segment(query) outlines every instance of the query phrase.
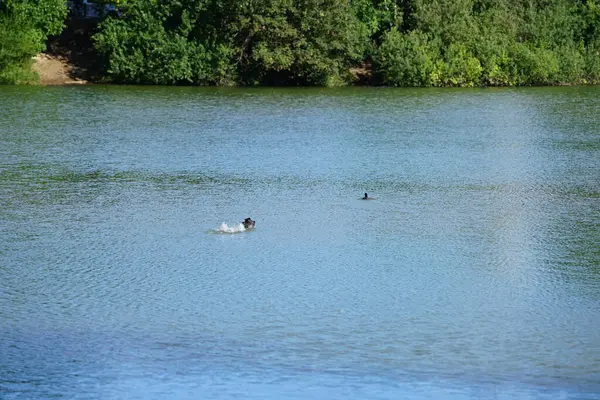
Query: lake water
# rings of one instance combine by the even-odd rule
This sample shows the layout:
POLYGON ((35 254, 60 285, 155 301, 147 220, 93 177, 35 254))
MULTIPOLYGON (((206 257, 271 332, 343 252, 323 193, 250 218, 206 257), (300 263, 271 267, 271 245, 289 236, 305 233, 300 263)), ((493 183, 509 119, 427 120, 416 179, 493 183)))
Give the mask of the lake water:
POLYGON ((89 86, 85 87, 0 87, 0 397, 4 399, 70 398, 126 399, 600 399, 600 87, 497 89, 222 89, 89 86), (235 233, 239 224, 247 216, 256 220, 256 229, 235 233), (359 200, 366 191, 375 200, 359 200))

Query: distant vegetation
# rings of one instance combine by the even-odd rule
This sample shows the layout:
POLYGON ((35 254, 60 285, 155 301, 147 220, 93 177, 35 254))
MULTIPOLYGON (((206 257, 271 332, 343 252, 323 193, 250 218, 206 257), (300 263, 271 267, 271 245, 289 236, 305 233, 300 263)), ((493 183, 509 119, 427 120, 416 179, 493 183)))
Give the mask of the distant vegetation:
MULTIPOLYGON (((126 0, 113 4, 119 11, 103 19, 94 38, 95 49, 105 63, 105 78, 117 83, 211 85, 344 85, 356 80, 356 71, 361 71, 367 84, 398 86, 481 86, 544 85, 600 83, 600 0, 126 0)), ((39 51, 47 35, 58 33, 66 12, 63 0, 3 0, 0 7, 0 81, 19 80, 20 69, 35 52, 39 51)))
POLYGON ((63 28, 63 23, 67 14, 67 8, 64 0, 0 0, 0 83, 14 83, 27 82, 36 79, 31 70, 32 57, 41 51, 45 49, 45 43, 49 35, 59 34, 63 28))

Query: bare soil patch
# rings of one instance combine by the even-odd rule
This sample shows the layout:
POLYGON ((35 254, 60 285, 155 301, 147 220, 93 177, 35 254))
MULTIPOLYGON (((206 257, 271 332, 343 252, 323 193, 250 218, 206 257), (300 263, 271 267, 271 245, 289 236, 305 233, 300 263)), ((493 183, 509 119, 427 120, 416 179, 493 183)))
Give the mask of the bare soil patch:
POLYGON ((366 62, 361 65, 356 67, 350 68, 350 73, 352 74, 353 80, 355 85, 365 85, 370 83, 372 79, 372 65, 368 62, 366 62))
POLYGON ((88 81, 74 76, 74 66, 68 62, 68 60, 60 56, 45 53, 41 53, 34 58, 34 62, 32 69, 39 74, 41 85, 59 85, 82 84, 86 84, 88 81))
POLYGON ((97 29, 99 18, 89 18, 71 17, 66 22, 65 28, 60 35, 49 38, 46 52, 40 54, 34 58, 33 70, 39 74, 41 85, 63 85, 82 84, 102 81, 103 63, 94 49, 92 38, 97 29))

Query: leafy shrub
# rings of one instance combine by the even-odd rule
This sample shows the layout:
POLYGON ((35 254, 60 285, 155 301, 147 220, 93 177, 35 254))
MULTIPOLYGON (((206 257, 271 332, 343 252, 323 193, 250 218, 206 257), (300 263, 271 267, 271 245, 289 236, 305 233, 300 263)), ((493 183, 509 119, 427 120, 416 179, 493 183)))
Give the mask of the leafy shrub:
POLYGON ((0 5, 0 83, 13 83, 32 82, 37 77, 31 71, 32 57, 44 49, 46 40, 49 35, 60 33, 63 27, 63 22, 67 12, 66 3, 61 0, 37 0, 33 1, 19 0, 4 0, 0 5))
POLYGON ((380 76, 381 81, 385 84, 395 86, 427 86, 431 84, 431 75, 435 67, 434 62, 438 56, 436 49, 429 41, 425 34, 414 31, 404 34, 395 29, 386 33, 383 38, 381 46, 373 57, 373 65, 380 76))
POLYGON ((437 81, 433 83, 437 86, 475 86, 480 84, 481 80, 482 67, 478 59, 474 57, 464 44, 454 43, 449 46, 445 53, 444 64, 440 63, 440 67, 437 81))

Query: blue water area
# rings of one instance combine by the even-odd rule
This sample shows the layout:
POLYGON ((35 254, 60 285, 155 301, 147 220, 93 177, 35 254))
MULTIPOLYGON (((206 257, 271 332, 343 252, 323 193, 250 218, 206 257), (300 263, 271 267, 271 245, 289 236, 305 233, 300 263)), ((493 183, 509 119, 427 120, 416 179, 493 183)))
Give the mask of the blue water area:
POLYGON ((598 87, 498 89, 234 89, 87 86, 83 87, 0 87, 0 398, 202 399, 600 399, 600 91, 598 87), (248 216, 257 222, 254 229, 245 229, 241 223, 248 216), (361 200, 366 191, 375 201, 361 200))

